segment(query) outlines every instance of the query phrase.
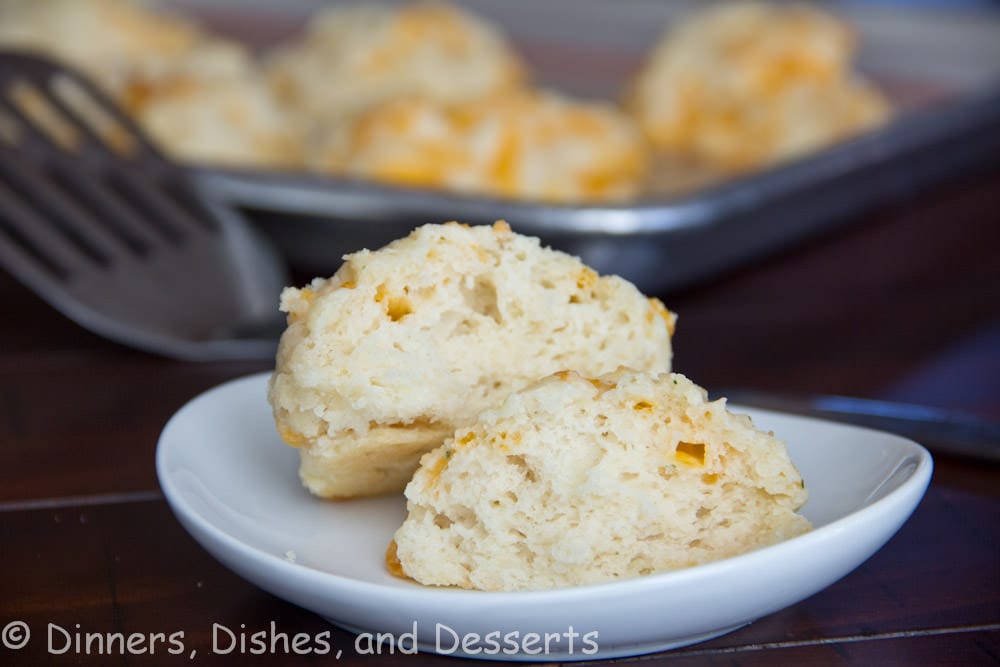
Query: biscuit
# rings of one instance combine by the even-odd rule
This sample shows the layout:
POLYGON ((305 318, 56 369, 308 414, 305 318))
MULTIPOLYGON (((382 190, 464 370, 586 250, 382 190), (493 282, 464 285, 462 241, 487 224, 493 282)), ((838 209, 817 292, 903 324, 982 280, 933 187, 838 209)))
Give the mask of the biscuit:
POLYGON ((372 3, 326 9, 312 16, 301 39, 276 49, 266 61, 267 78, 282 104, 293 110, 308 124, 338 122, 374 104, 404 95, 418 95, 441 101, 456 101, 495 93, 522 84, 526 69, 503 35, 485 19, 451 5, 433 2, 419 2, 393 7, 372 3))
POLYGON ((195 23, 131 0, 47 0, 43 2, 14 1, 0 5, 0 45, 36 51, 80 69, 126 110, 164 151, 183 161, 216 164, 285 167, 301 164, 301 141, 272 97, 247 48, 236 42, 210 35, 195 23))
POLYGON ((203 43, 160 69, 133 72, 121 88, 118 97, 123 106, 156 142, 175 157, 190 163, 277 168, 302 167, 301 132, 280 107, 258 74, 250 54, 242 47, 230 42, 211 40, 203 43))
POLYGON ((650 142, 659 150, 691 156, 734 172, 795 157, 887 122, 892 108, 880 91, 851 70, 858 40, 851 28, 837 17, 807 5, 752 2, 734 2, 705 10, 680 21, 663 35, 633 81, 626 103, 650 142))
POLYGON ((680 374, 650 374, 621 369, 591 380, 571 371, 554 374, 506 398, 502 405, 482 412, 474 423, 459 429, 440 447, 425 455, 406 491, 408 514, 386 553, 389 569, 424 584, 496 591, 547 589, 611 581, 682 568, 738 555, 804 533, 811 526, 797 511, 808 498, 802 478, 788 457, 784 444, 771 434, 755 429, 749 417, 728 412, 724 399, 708 402, 705 391, 680 374))
POLYGON ((669 370, 674 316, 657 299, 647 299, 630 283, 616 276, 601 276, 570 255, 542 247, 538 239, 516 234, 504 223, 470 227, 453 223, 424 226, 379 250, 352 253, 331 279, 317 279, 303 289, 285 288, 280 307, 289 315, 268 389, 276 425, 285 442, 301 449, 301 480, 317 496, 340 498, 403 491, 422 455, 510 393, 547 374, 569 367, 597 375, 625 365, 654 372, 669 370))
POLYGON ((426 98, 400 98, 374 106, 356 116, 352 122, 334 127, 311 160, 318 169, 386 183, 480 195, 564 203, 623 200, 637 195, 648 163, 644 138, 630 117, 608 103, 576 100, 545 91, 520 90, 469 101, 446 104, 426 98))
POLYGON ((0 42, 3 46, 39 51, 78 67, 112 93, 116 92, 133 69, 161 65, 174 58, 182 57, 204 37, 196 25, 177 16, 153 11, 132 0, 47 0, 43 2, 32 0, 14 0, 0 3, 0 42))

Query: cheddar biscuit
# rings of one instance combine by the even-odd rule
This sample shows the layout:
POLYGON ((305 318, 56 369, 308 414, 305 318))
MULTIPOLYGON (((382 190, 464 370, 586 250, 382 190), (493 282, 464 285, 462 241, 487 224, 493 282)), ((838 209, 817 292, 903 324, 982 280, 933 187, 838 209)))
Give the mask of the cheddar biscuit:
POLYGON ((425 457, 406 490, 409 512, 388 551, 390 568, 423 584, 497 591, 545 589, 611 581, 686 567, 730 557, 795 536, 810 529, 808 521, 796 512, 808 497, 801 477, 778 438, 754 428, 749 417, 728 412, 724 399, 708 402, 705 391, 682 375, 641 373, 623 369, 591 379, 573 372, 559 372, 507 397, 503 404, 485 411, 425 457))
POLYGON ((426 98, 401 98, 371 107, 347 124, 334 127, 310 161, 317 169, 398 185, 446 190, 460 193, 553 202, 619 201, 637 195, 647 166, 647 152, 642 136, 631 118, 608 103, 576 100, 545 91, 517 91, 469 101, 445 104, 426 98))
POLYGON ((506 396, 540 377, 568 367, 597 375, 624 365, 655 372, 669 371, 674 317, 658 300, 645 298, 632 284, 616 276, 601 276, 572 256, 540 246, 538 239, 516 234, 504 223, 470 227, 452 223, 425 226, 375 252, 365 250, 349 255, 335 275, 300 289, 287 288, 281 296, 281 309, 288 313, 288 326, 281 340, 268 394, 278 429, 285 441, 301 450, 301 480, 315 495, 338 498, 403 491, 422 455, 506 396))
POLYGON ((852 70, 857 44, 856 34, 840 19, 808 5, 753 2, 735 2, 704 10, 680 21, 663 35, 633 81, 626 103, 649 140, 657 149, 698 158, 728 171, 739 171, 796 157, 886 122, 892 113, 888 101, 877 89, 852 70))
POLYGON ((0 4, 0 45, 38 52, 80 69, 128 112, 163 150, 186 162, 229 165, 287 167, 302 164, 299 136, 271 95, 248 49, 240 43, 212 35, 193 22, 133 0, 47 0, 43 2, 13 1, 0 4))
POLYGON ((521 85, 527 70, 499 30, 479 16, 445 3, 419 2, 394 7, 374 3, 328 8, 311 17, 303 37, 272 52, 266 63, 267 78, 280 101, 308 124, 338 122, 374 104, 405 95, 419 95, 441 101, 456 101, 491 94, 521 85))

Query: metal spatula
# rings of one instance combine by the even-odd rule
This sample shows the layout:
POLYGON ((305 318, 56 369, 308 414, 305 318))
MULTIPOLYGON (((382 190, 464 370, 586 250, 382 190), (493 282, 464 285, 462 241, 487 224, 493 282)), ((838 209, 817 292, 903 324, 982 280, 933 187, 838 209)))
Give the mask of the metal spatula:
POLYGON ((287 278, 281 260, 234 211, 203 197, 184 170, 165 159, 116 105, 76 72, 27 54, 0 53, 0 264, 63 313, 86 328, 121 343, 182 360, 272 357, 282 322, 277 309, 278 295, 287 278))

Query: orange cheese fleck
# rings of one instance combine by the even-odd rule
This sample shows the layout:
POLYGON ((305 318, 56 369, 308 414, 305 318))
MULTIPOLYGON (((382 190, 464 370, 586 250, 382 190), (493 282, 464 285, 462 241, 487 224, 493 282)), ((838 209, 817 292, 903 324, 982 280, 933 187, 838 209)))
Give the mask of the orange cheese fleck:
POLYGON ((682 441, 678 443, 675 453, 675 457, 678 462, 691 466, 703 466, 705 461, 705 445, 701 443, 691 443, 682 441))
POLYGON ((406 297, 398 296, 391 296, 383 283, 377 286, 374 301, 385 304, 386 313, 392 321, 398 321, 413 311, 411 302, 406 297))
POLYGON ((396 577, 407 579, 408 578, 398 557, 396 541, 392 539, 387 548, 385 554, 385 561, 386 567, 390 574, 396 577))
POLYGON ((587 267, 585 267, 580 273, 577 278, 576 284, 579 289, 586 289, 594 285, 598 278, 598 274, 593 270, 587 267))
POLYGON ((606 382, 602 380, 594 378, 591 378, 587 380, 602 393, 608 391, 617 387, 615 383, 606 382))
POLYGON ((278 426, 278 433, 282 440, 287 444, 294 447, 300 447, 308 444, 309 442, 308 438, 302 434, 289 428, 281 426, 278 426))
POLYGON ((648 298, 651 308, 649 312, 648 319, 651 323, 655 315, 659 315, 665 321, 669 335, 673 337, 677 318, 676 314, 668 310, 660 300, 654 297, 648 298))
POLYGON ((432 480, 436 481, 443 471, 446 469, 452 454, 452 450, 446 449, 443 455, 437 459, 434 463, 428 470, 428 474, 432 480))
POLYGON ((288 314, 288 318, 290 322, 297 321, 305 315, 312 303, 316 295, 313 289, 306 287, 298 290, 299 303, 293 305, 292 309, 288 314))

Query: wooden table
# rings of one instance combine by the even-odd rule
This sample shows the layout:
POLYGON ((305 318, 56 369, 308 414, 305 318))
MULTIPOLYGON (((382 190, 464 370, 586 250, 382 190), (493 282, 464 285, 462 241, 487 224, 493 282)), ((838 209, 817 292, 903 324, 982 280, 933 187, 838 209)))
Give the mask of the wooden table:
MULTIPOLYGON (((23 620, 33 633, 27 647, 17 652, 0 646, 0 664, 177 664, 187 658, 164 653, 120 657, 48 652, 66 645, 58 630, 49 644, 48 623, 72 632, 183 633, 185 649, 198 651, 194 663, 243 664, 245 656, 211 656, 212 623, 255 631, 275 622, 282 631, 316 633, 329 629, 324 620, 269 595, 223 568, 185 533, 164 503, 154 473, 154 447, 163 424, 184 402, 221 381, 268 368, 268 363, 179 363, 125 349, 81 331, 3 273, 0 286, 0 626, 23 620)), ((901 400, 962 409, 1000 419, 1000 167, 993 167, 868 215, 839 230, 682 293, 661 295, 680 316, 675 367, 708 387, 748 387, 795 393, 819 392, 901 400)), ((1000 467, 938 454, 933 484, 912 518, 884 549, 846 578, 801 603, 716 640, 662 654, 621 661, 625 664, 828 664, 967 665, 1000 663, 1000 467)), ((376 665, 394 662, 456 664, 438 656, 357 656, 350 634, 334 629, 331 636, 345 664, 376 665)), ((263 661, 283 665, 290 659, 279 654, 263 661)), ((17 627, 7 626, 9 642, 17 639, 17 627)))

